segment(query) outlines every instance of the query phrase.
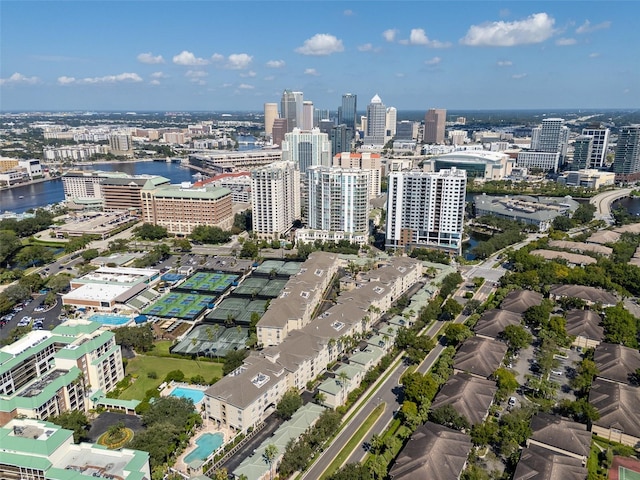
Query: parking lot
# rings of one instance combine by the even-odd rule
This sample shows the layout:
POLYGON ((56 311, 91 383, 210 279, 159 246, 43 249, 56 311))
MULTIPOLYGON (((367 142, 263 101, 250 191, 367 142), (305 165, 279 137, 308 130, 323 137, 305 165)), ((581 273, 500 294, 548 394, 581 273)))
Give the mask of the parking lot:
POLYGON ((33 300, 21 308, 21 310, 13 312, 13 317, 0 327, 0 341, 8 337, 10 331, 17 327, 21 320, 25 317, 29 318, 28 325, 32 325, 36 319, 42 319, 41 329, 46 330, 50 330, 60 323, 58 318, 62 309, 61 300, 59 296, 56 305, 49 310, 45 311, 34 311, 42 306, 43 295, 35 295, 33 300))

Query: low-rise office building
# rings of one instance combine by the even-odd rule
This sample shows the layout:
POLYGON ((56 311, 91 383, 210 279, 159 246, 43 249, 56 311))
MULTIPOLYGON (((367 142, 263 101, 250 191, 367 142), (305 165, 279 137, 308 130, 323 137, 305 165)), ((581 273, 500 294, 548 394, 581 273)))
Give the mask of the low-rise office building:
POLYGON ((505 177, 510 176, 516 162, 505 153, 481 150, 462 150, 435 156, 424 161, 423 165, 424 171, 435 172, 454 167, 457 169, 466 171, 468 180, 478 179, 487 180, 501 180, 505 177))
POLYGON ((102 311, 111 311, 119 306, 124 306, 128 300, 156 284, 160 279, 160 271, 152 269, 102 267, 79 278, 71 281, 70 285, 71 291, 62 296, 63 305, 70 305, 79 308, 90 308, 102 311))
POLYGON ((190 234, 196 226, 203 225, 216 226, 224 230, 229 230, 233 224, 232 192, 225 188, 206 186, 195 188, 188 183, 183 185, 159 185, 147 184, 141 189, 142 209, 142 215, 145 222, 165 227, 170 234, 185 236, 190 234))

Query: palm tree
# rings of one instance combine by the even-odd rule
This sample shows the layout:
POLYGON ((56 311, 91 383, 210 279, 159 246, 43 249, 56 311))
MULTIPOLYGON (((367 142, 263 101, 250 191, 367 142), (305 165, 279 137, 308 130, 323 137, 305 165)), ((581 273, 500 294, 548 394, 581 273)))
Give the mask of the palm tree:
POLYGON ((342 397, 342 402, 340 403, 345 403, 345 391, 347 387, 347 383, 349 380, 349 378, 346 372, 342 371, 337 374, 337 378, 339 383, 341 386, 341 390, 343 394, 342 397))
POLYGON ((315 396, 315 399, 318 404, 321 405, 326 401, 326 395, 322 392, 318 391, 315 396))
POLYGON ((278 454, 278 449, 276 445, 272 444, 268 444, 266 447, 264 452, 262 456, 264 461, 269 465, 269 476, 270 480, 272 479, 272 470, 273 464, 278 454))

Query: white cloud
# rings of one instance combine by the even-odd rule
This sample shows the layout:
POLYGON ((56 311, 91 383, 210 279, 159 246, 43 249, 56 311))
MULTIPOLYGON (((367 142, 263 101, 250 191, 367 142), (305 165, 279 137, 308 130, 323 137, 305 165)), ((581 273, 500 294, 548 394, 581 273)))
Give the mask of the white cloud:
POLYGON ((395 76, 399 78, 401 78, 405 77, 405 74, 403 73, 396 73, 395 76))
POLYGON ((234 84, 229 83, 225 83, 221 85, 224 88, 228 88, 232 86, 234 84))
POLYGON ((165 63, 165 61, 161 55, 154 56, 151 52, 147 52, 149 53, 142 53, 137 56, 137 60, 142 63, 147 64, 160 64, 165 63))
POLYGON ((199 66, 208 64, 208 61, 205 59, 197 57, 191 52, 185 50, 179 54, 173 57, 173 63, 184 66, 199 66))
POLYGON ((245 53, 241 53, 239 54, 233 54, 229 55, 227 63, 225 68, 232 69, 244 69, 248 67, 252 61, 253 57, 245 53))
POLYGON ((203 78, 208 76, 208 73, 203 71, 195 70, 189 70, 185 73, 185 77, 187 77, 193 79, 199 78, 203 78))
POLYGON ((346 10, 344 10, 343 15, 346 16, 353 16, 354 14, 354 12, 352 10, 348 9, 346 10))
POLYGON ((370 43, 365 43, 367 44, 359 45, 357 48, 358 50, 362 52, 371 51, 373 50, 373 45, 370 43))
POLYGON ((316 70, 315 68, 306 68, 304 72, 305 75, 315 76, 319 76, 319 74, 316 70))
POLYGON ((246 90, 250 90, 256 88, 252 85, 246 84, 241 84, 237 87, 240 89, 246 90))
POLYGON ((138 83, 144 80, 136 73, 126 72, 116 75, 110 75, 99 77, 88 77, 80 79, 73 77, 62 76, 58 78, 58 83, 62 85, 79 84, 91 85, 108 84, 112 84, 124 82, 129 82, 138 83))
POLYGON ((436 56, 429 60, 426 60, 425 63, 427 65, 434 66, 440 64, 442 60, 440 57, 436 56))
POLYGON ((214 53, 211 57, 211 61, 214 62, 219 62, 224 60, 225 59, 224 55, 222 55, 218 53, 214 53))
POLYGON ((430 42, 424 30, 424 29, 417 28, 419 29, 412 29, 410 35, 409 39, 409 43, 413 45, 426 45, 430 42))
POLYGON ((631 90, 627 88, 623 90, 623 94, 628 94, 630 91, 631 90))
POLYGON ((577 42, 577 40, 573 38, 564 38, 564 37, 556 40, 556 45, 561 46, 566 46, 575 45, 577 42))
POLYGON ((555 20, 546 13, 538 13, 530 16, 523 20, 510 22, 500 21, 488 23, 480 25, 472 25, 465 36, 460 41, 461 44, 472 46, 511 46, 540 43, 551 37, 554 33, 554 28, 555 20))
POLYGON ((257 75, 256 72, 252 71, 248 71, 248 72, 239 74, 241 75, 239 76, 244 78, 248 77, 252 77, 251 78, 256 76, 257 75))
POLYGON ((589 53, 589 58, 596 58, 600 56, 601 54, 598 52, 594 52, 590 54, 589 53))
POLYGON ((4 85, 27 84, 31 85, 39 83, 40 79, 36 76, 28 77, 20 73, 16 72, 7 78, 0 78, 0 85, 4 85))
POLYGON ((382 35, 385 39, 388 42, 394 42, 398 31, 397 29, 386 29, 382 34, 382 35))
POLYGON ((155 79, 149 82, 150 84, 156 86, 161 84, 161 82, 159 80, 155 79))
POLYGON ((266 64, 267 67, 272 68, 280 68, 284 67, 286 63, 285 62, 284 60, 269 60, 266 64))
POLYGON ((150 76, 155 79, 157 79, 168 78, 166 74, 163 72, 159 71, 157 72, 153 72, 150 76))
POLYGON ((324 56, 344 51, 343 41, 332 35, 328 34, 317 34, 306 40, 302 46, 295 49, 296 52, 305 55, 324 56))
POLYGON ((590 33, 599 30, 606 29, 610 28, 612 21, 605 21, 598 24, 592 25, 589 20, 585 20, 583 24, 576 29, 576 34, 581 34, 590 33))
POLYGON ((264 80, 267 81, 271 81, 275 80, 275 76, 271 75, 264 77, 264 80))
POLYGON ((500 60, 502 61, 497 61, 497 66, 502 67, 508 67, 513 65, 512 61, 506 60, 500 60))
POLYGON ((60 76, 57 80, 59 84, 64 85, 75 83, 76 81, 75 77, 60 76))
POLYGON ((512 75, 512 78, 515 79, 521 79, 526 77, 528 75, 525 73, 519 73, 521 74, 516 74, 512 75))

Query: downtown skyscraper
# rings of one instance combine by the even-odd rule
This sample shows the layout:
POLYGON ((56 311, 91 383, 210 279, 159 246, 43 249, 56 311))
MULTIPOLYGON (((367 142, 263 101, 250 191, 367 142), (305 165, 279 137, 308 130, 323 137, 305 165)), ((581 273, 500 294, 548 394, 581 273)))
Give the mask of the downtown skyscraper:
POLYGON ((291 132, 295 128, 302 128, 303 116, 303 92, 296 92, 289 90, 285 90, 282 95, 281 102, 281 109, 280 113, 282 118, 287 120, 287 132, 291 132))
POLYGON ((640 179, 640 124, 624 126, 619 131, 614 160, 613 167, 617 181, 628 182, 640 179))
POLYGON ((446 109, 431 109, 425 114, 424 137, 424 142, 428 144, 443 144, 445 137, 446 115, 446 109))
POLYGON ((357 95, 348 93, 342 95, 342 103, 338 110, 338 124, 344 124, 354 132, 355 132, 357 127, 356 123, 357 117, 357 95))
POLYGON ((367 122, 364 139, 364 145, 384 146, 386 137, 386 108, 380 97, 376 94, 371 100, 371 101, 367 108, 367 122))

